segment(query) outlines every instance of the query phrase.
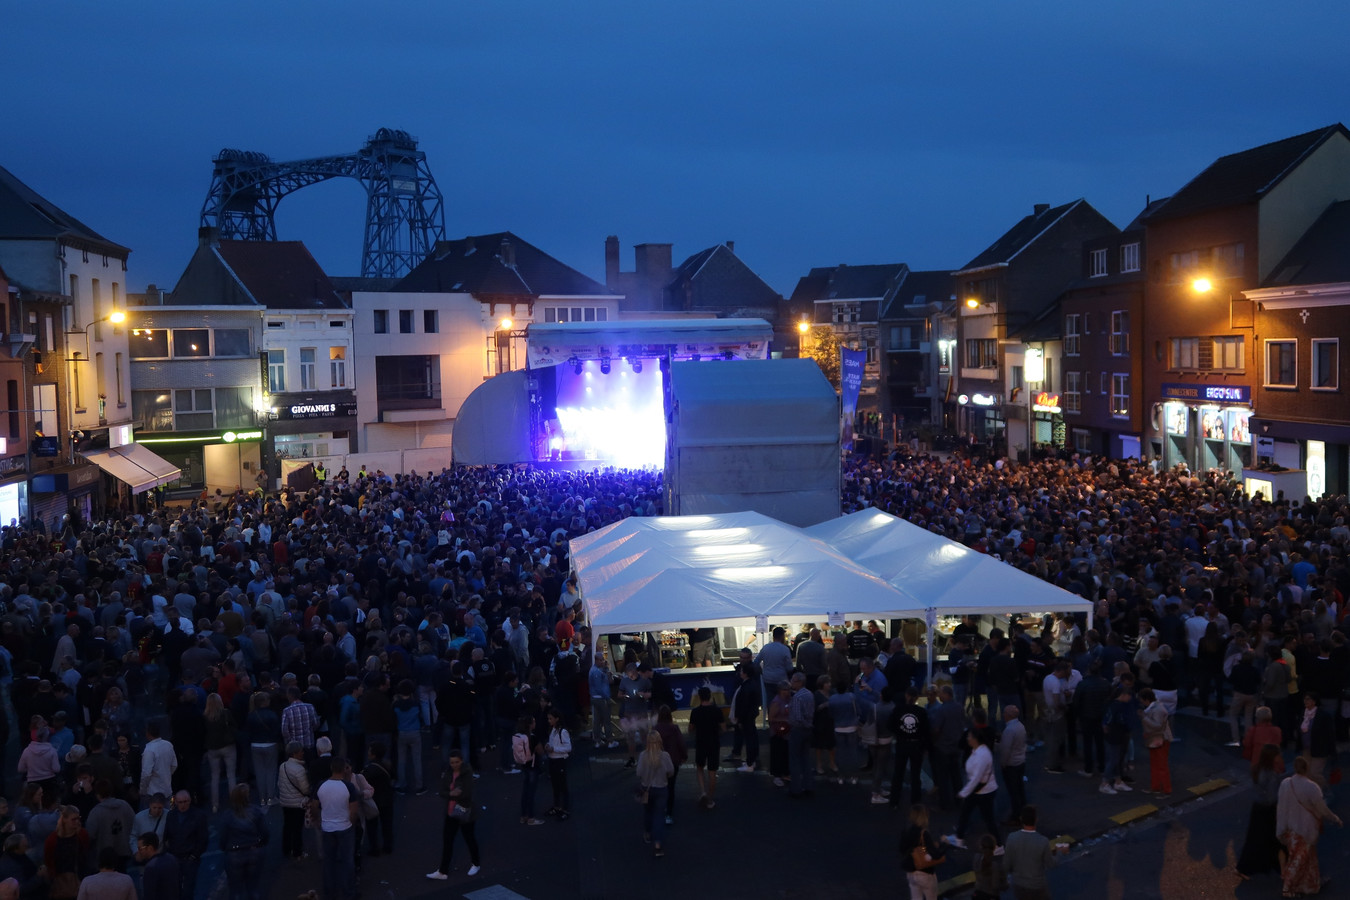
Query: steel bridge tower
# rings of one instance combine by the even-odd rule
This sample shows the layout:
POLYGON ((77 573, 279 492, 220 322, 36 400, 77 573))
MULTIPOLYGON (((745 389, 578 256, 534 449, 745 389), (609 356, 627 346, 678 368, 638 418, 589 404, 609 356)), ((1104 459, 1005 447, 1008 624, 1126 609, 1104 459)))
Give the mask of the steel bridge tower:
POLYGON ((282 198, 295 190, 336 177, 355 178, 365 188, 368 197, 361 270, 364 277, 399 277, 408 273, 432 251, 437 240, 445 239, 443 200, 415 137, 402 130, 380 128, 358 152, 289 162, 276 162, 259 152, 224 149, 215 156, 212 183, 201 212, 201 225, 218 228, 221 238, 264 241, 277 239, 274 214, 282 198))

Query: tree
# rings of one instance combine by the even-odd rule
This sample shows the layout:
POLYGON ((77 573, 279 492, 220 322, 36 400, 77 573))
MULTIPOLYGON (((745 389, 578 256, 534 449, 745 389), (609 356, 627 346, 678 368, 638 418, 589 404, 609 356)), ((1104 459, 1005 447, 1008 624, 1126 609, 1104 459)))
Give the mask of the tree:
POLYGON ((829 325, 814 325, 803 341, 802 355, 815 361, 827 379, 837 391, 840 389, 841 347, 838 337, 829 325))

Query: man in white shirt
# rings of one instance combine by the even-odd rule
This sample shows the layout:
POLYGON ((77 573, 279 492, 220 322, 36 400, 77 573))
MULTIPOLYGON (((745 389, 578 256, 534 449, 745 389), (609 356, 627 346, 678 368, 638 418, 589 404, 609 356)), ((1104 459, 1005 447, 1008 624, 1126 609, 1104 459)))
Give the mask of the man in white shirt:
POLYGON ((1055 662, 1054 670, 1043 678, 1045 743, 1048 752, 1046 766, 1046 771, 1053 774, 1063 774, 1064 744, 1067 739, 1067 715, 1075 690, 1082 679, 1081 673, 1073 669, 1071 663, 1064 658, 1055 662))
POLYGON ((322 849, 322 900, 353 900, 355 887, 354 834, 352 821, 357 811, 357 797, 345 779, 347 766, 345 760, 334 756, 330 765, 331 776, 320 785, 316 793, 320 809, 320 822, 322 849))
POLYGON ((146 735, 147 741, 142 754, 142 767, 140 787, 141 797, 150 797, 156 794, 172 795, 172 776, 177 767, 176 753, 171 743, 160 737, 161 730, 159 722, 151 721, 146 724, 146 735))

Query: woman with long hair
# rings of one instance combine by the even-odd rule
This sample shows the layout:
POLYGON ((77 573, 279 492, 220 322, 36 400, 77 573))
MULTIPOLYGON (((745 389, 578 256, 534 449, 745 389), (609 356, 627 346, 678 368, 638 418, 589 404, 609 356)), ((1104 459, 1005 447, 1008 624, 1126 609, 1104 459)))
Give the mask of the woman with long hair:
POLYGON ((675 824, 673 818, 675 795, 675 786, 681 766, 687 761, 688 755, 682 731, 673 721, 673 713, 668 705, 662 704, 658 709, 655 730, 661 736, 664 748, 671 758, 674 768, 667 781, 665 825, 675 824))
POLYGON ((659 731, 653 730, 647 734, 645 750, 639 757, 636 767, 639 791, 643 792, 644 822, 644 841, 652 843, 655 857, 665 856, 662 841, 664 836, 666 797, 669 779, 673 776, 675 767, 670 755, 664 748, 664 741, 659 731))
POLYGON ((944 860, 941 845, 928 830, 930 812, 921 804, 915 804, 910 808, 908 828, 902 833, 899 849, 902 857, 902 868, 909 884, 911 900, 937 900, 937 886, 936 869, 944 860))
POLYGON ((1143 688, 1139 693, 1140 702, 1145 705, 1142 715, 1142 728, 1143 740, 1149 754, 1150 772, 1150 792, 1170 796, 1172 789, 1170 774, 1169 759, 1172 736, 1167 709, 1151 688, 1143 688))
POLYGON ((225 771, 229 792, 233 792, 236 785, 236 748, 233 716, 224 707, 223 701, 218 693, 212 693, 207 698, 204 715, 206 756, 210 766, 210 791, 213 813, 219 811, 219 791, 222 765, 225 771))
POLYGON ((1321 888, 1321 878, 1317 855, 1317 844, 1324 823, 1327 819, 1338 825, 1344 824, 1325 804, 1320 787, 1308 777, 1309 769, 1308 760, 1301 756, 1294 760, 1294 773, 1278 787, 1276 811, 1276 835, 1287 852, 1287 861, 1283 870, 1283 896, 1287 898, 1318 893, 1321 888))
POLYGON ((248 785, 236 785, 229 792, 230 809, 220 822, 220 844, 225 856, 226 875, 231 900, 259 900, 262 896, 261 884, 266 847, 271 837, 266 817, 261 808, 252 804, 248 785))
POLYGON ((1276 812, 1279 787, 1284 777, 1279 747, 1274 744, 1264 744, 1251 767, 1251 776, 1257 792, 1252 804, 1245 840, 1236 867, 1237 874, 1244 880, 1271 870, 1278 871, 1280 866, 1280 845, 1276 836, 1276 812))
POLYGON ((464 760, 462 751, 457 748, 450 751, 449 764, 442 777, 441 796, 447 805, 444 817, 442 851, 439 866, 425 877, 434 880, 447 880, 450 869, 455 838, 462 833, 470 854, 471 865, 467 872, 470 877, 479 873, 481 866, 480 853, 475 831, 478 812, 473 799, 474 778, 470 765, 464 760))
POLYGON ((989 833, 994 835, 997 841, 998 833, 994 813, 994 796, 998 786, 995 776, 992 752, 988 745, 989 735, 987 730, 973 729, 967 733, 967 742, 971 750, 965 764, 966 782, 958 795, 963 799, 955 832, 945 838, 948 843, 961 848, 965 848, 964 834, 976 810, 980 812, 989 833))

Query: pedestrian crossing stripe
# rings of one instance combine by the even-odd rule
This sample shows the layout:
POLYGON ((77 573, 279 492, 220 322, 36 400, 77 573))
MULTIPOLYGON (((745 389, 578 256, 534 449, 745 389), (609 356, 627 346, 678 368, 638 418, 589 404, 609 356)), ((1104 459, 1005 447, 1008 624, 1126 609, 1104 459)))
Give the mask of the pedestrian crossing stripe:
POLYGON ((1119 825, 1124 825, 1128 823, 1148 816, 1158 812, 1158 807, 1151 804, 1146 804, 1129 809, 1110 817, 1112 821, 1119 825))
POLYGON ((1201 796, 1231 785, 1229 781, 1219 778, 1188 788, 1189 792, 1197 796, 1201 796))

